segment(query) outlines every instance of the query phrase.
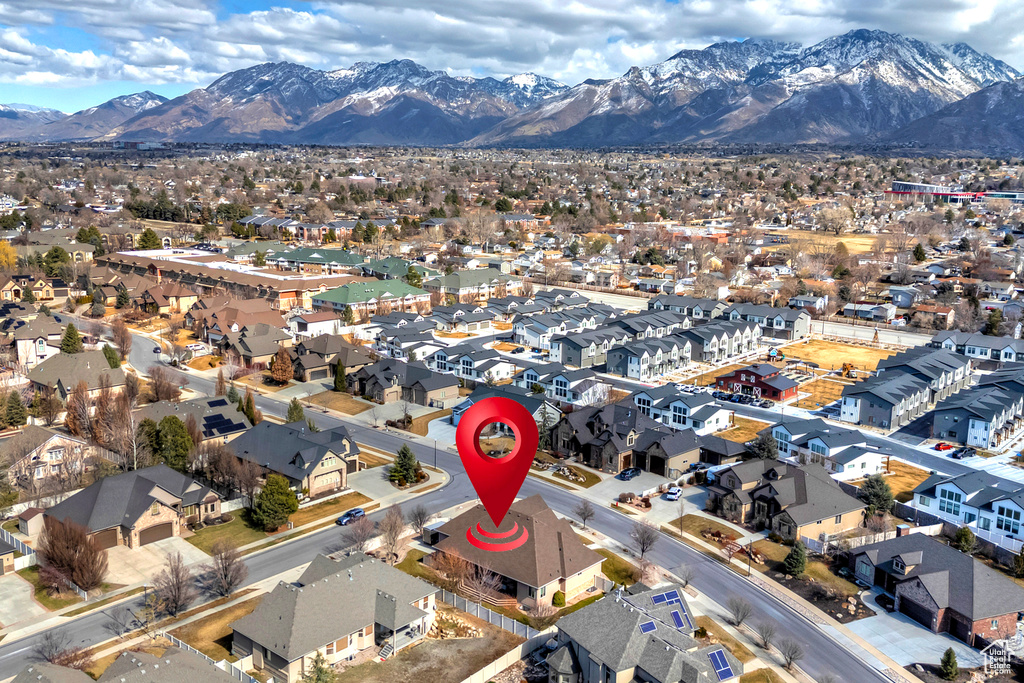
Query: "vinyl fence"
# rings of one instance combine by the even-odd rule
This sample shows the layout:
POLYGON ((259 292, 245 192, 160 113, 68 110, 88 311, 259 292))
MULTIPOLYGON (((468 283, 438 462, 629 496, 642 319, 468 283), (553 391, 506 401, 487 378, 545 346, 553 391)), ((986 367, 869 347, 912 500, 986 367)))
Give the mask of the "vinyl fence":
MULTIPOLYGON (((228 673, 234 678, 242 683, 261 683, 258 680, 250 676, 244 671, 238 668, 226 660, 218 662, 184 642, 173 636, 164 632, 157 633, 157 635, 168 640, 175 646, 181 649, 195 654, 228 673)), ((273 683, 273 679, 269 678, 267 683, 273 683)))
POLYGON ((541 633, 531 627, 516 620, 491 610, 477 603, 443 589, 436 594, 437 600, 451 605, 460 610, 516 635, 528 639, 533 639, 541 633))
MULTIPOLYGON (((862 546, 891 539, 897 537, 897 530, 862 535, 849 538, 842 538, 838 536, 828 536, 824 540, 801 536, 801 540, 808 550, 815 553, 821 553, 826 543, 834 549, 840 542, 852 549, 862 546)), ((943 528, 943 523, 932 524, 932 525, 916 527, 909 529, 909 533, 919 533, 931 536, 941 535, 943 528)))
POLYGON ((517 646, 497 659, 463 680, 462 683, 486 683, 491 680, 502 671, 527 656, 542 645, 558 631, 555 627, 551 627, 517 646))
POLYGON ((21 553, 23 557, 15 558, 14 565, 16 571, 32 566, 37 565, 37 557, 34 550, 16 538, 6 530, 0 528, 0 538, 21 553))

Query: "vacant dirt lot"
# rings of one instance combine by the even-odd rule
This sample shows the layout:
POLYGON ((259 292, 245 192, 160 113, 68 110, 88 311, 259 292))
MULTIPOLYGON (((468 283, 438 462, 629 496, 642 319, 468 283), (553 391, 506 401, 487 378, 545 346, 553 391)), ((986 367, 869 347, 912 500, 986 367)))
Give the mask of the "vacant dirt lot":
POLYGON ((734 427, 730 429, 716 434, 722 438, 739 443, 745 443, 757 437, 757 432, 769 426, 769 423, 737 416, 734 419, 734 427))
MULTIPOLYGON (((371 662, 353 667, 339 674, 336 679, 337 683, 419 683, 426 680, 432 683, 459 683, 524 640, 505 631, 457 611, 458 617, 472 622, 483 630, 484 637, 446 640, 428 640, 401 652, 384 662, 371 662)), ((442 612, 452 608, 442 607, 442 612)))
POLYGON ((894 355, 895 351, 870 348, 866 346, 821 340, 811 340, 805 343, 798 343, 785 346, 782 350, 787 359, 794 358, 809 361, 817 364, 823 369, 828 370, 840 368, 844 362, 851 362, 859 370, 875 370, 879 361, 894 355))
POLYGON ((844 388, 853 382, 843 382, 824 378, 809 382, 800 386, 799 390, 802 395, 809 392, 810 396, 804 396, 795 403, 796 407, 813 410, 823 407, 840 399, 844 388))

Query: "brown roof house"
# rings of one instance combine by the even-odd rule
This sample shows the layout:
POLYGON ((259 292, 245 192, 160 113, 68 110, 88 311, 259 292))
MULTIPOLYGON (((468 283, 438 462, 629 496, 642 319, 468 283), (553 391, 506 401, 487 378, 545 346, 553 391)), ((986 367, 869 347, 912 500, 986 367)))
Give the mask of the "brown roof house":
POLYGON ((768 528, 788 540, 798 540, 802 537, 818 540, 822 534, 830 536, 859 527, 863 519, 864 502, 846 494, 821 465, 813 464, 798 466, 774 460, 755 459, 735 465, 716 474, 716 482, 708 487, 709 500, 721 516, 735 522, 751 522, 763 528, 768 528))
POLYGON ((220 515, 220 495, 163 464, 103 478, 47 510, 45 516, 62 522, 70 521, 87 528, 104 548, 122 545, 134 548, 180 534, 183 525, 194 519, 220 515))
POLYGON ((434 620, 436 587, 362 553, 355 553, 338 560, 318 555, 295 584, 280 582, 255 611, 233 623, 232 653, 251 668, 271 675, 276 682, 294 683, 308 673, 318 652, 332 665, 371 648, 379 648, 378 655, 384 658, 424 639, 434 620))
POLYGON ((69 394, 81 382, 85 382, 91 397, 95 397, 100 391, 102 377, 109 378, 111 390, 118 391, 125 385, 125 377, 122 368, 111 368, 102 351, 96 350, 88 350, 75 354, 60 353, 47 359, 28 372, 27 376, 35 390, 54 389, 59 397, 66 401, 69 394))
POLYGON ((165 282, 149 288, 142 292, 139 302, 140 307, 152 313, 164 315, 179 314, 186 312, 198 301, 198 294, 181 285, 173 282, 165 282))
POLYGON ((232 441, 231 447, 237 458, 258 464, 264 471, 283 475, 297 492, 305 491, 309 496, 314 497, 342 489, 348 486, 348 476, 358 471, 360 450, 344 426, 340 426, 318 432, 311 432, 305 422, 282 424, 263 421, 232 441))
POLYGON ((259 323, 251 325, 246 325, 237 332, 231 332, 224 335, 217 343, 225 357, 233 357, 241 364, 247 367, 266 366, 282 346, 287 348, 292 345, 292 337, 286 332, 279 328, 263 323, 259 323))
POLYGON ((1024 590, 1013 581, 973 558, 931 537, 918 533, 908 533, 886 541, 860 547, 850 552, 850 565, 859 579, 882 588, 895 598, 895 608, 932 631, 939 633, 946 632, 974 647, 984 647, 985 643, 1015 636, 1020 613, 1024 612, 1024 590))
POLYGON ((357 371, 373 362, 373 357, 365 347, 348 342, 341 335, 331 334, 323 334, 309 339, 303 339, 293 348, 292 356, 295 379, 302 381, 332 378, 339 362, 348 373, 357 371))
MULTIPOLYGON (((562 457, 579 457, 583 464, 607 472, 614 473, 633 466, 649 466, 650 462, 646 456, 641 464, 634 453, 639 438, 646 433, 648 442, 653 438, 647 433, 652 432, 673 433, 670 428, 643 414, 629 399, 620 403, 597 407, 579 408, 561 418, 551 430, 551 444, 553 452, 562 457)), ((665 461, 660 459, 661 466, 665 467, 665 461)))
POLYGON ((525 542, 513 550, 498 552, 479 549, 467 540, 467 532, 480 525, 487 529, 494 527, 481 503, 434 530, 432 541, 437 552, 456 555, 499 576, 502 582, 501 592, 508 599, 527 605, 550 604, 556 592, 564 593, 566 604, 595 585, 596 577, 600 575, 603 557, 583 544, 567 520, 557 517, 538 494, 513 503, 499 530, 511 529, 516 524, 527 537, 525 542))

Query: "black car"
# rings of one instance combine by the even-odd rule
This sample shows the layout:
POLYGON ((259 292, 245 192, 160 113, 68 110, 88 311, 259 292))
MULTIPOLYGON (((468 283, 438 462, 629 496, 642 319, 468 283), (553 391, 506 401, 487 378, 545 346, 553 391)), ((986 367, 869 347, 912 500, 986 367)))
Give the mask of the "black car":
POLYGON ((634 467, 623 469, 619 474, 620 479, 624 481, 628 481, 632 479, 641 474, 640 468, 634 467))
POLYGON ((525 352, 525 348, 523 347, 518 347, 514 349, 509 353, 516 354, 521 354, 525 352))
POLYGON ((353 508, 345 513, 336 520, 337 525, 345 526, 365 516, 365 511, 361 508, 353 508))

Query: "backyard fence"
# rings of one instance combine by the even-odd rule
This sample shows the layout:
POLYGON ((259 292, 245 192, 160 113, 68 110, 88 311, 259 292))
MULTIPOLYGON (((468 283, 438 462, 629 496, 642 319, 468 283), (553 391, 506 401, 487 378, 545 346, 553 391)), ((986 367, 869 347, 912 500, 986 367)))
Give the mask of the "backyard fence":
MULTIPOLYGON (((228 673, 234 678, 242 683, 260 683, 259 680, 250 676, 245 672, 226 660, 218 662, 188 644, 165 632, 159 632, 156 636, 164 638, 171 642, 174 646, 199 656, 220 669, 228 673)), ((269 678, 267 683, 273 683, 273 679, 269 678)))
POLYGON ((17 539, 10 533, 4 529, 0 529, 0 539, 16 549, 23 556, 14 559, 14 564, 15 570, 17 571, 37 564, 37 558, 34 549, 17 539))
MULTIPOLYGON (((824 549, 825 544, 835 548, 841 543, 851 549, 874 543, 896 538, 899 533, 895 530, 882 532, 870 533, 854 537, 843 537, 839 535, 827 536, 824 541, 819 538, 811 538, 804 535, 799 538, 809 551, 820 554, 824 549)), ((930 536, 940 535, 943 530, 943 523, 939 523, 925 526, 920 526, 909 529, 909 533, 918 533, 930 536)))
POLYGON ((493 611, 477 603, 443 589, 436 594, 436 600, 451 605, 460 610, 516 635, 531 640, 542 633, 535 629, 512 618, 493 611))
POLYGON ((540 633, 515 647, 500 657, 463 680, 461 683, 486 683, 503 671, 517 662, 527 657, 538 648, 542 646, 548 639, 554 636, 557 630, 554 626, 540 633))

